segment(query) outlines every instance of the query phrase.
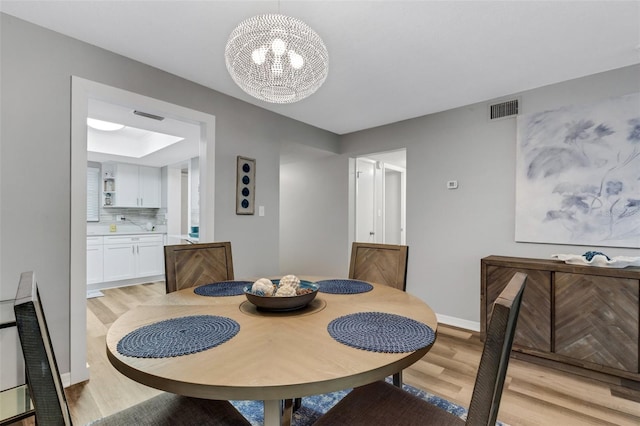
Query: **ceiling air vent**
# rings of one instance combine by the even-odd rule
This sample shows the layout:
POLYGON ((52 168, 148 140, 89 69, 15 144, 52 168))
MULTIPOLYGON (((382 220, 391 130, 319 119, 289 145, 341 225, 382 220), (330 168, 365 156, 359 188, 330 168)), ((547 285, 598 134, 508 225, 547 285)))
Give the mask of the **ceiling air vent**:
POLYGON ((135 110, 134 109, 133 114, 151 119, 159 121, 161 121, 165 119, 164 117, 141 111, 137 110, 135 110))
POLYGON ((493 120, 517 115, 519 110, 519 104, 518 99, 513 99, 515 100, 511 100, 490 105, 489 108, 489 116, 490 120, 493 120))

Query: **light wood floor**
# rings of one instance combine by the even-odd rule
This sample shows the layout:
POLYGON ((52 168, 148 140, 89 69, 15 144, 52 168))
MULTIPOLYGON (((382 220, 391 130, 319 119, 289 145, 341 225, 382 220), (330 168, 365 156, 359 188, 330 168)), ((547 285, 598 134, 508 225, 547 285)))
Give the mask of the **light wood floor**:
MULTIPOLYGON (((512 359, 509 366, 508 374, 498 419, 511 425, 640 425, 640 402, 613 396, 608 384, 518 360, 512 359)), ((153 297, 164 294, 164 282, 107 290, 104 297, 89 299, 87 305, 88 359, 91 375, 90 381, 66 389, 74 424, 82 424, 123 409, 153 396, 157 391, 129 380, 114 369, 107 360, 104 345, 106 331, 113 321, 129 309, 153 297)), ((440 396, 467 407, 471 396, 482 346, 476 333, 440 325, 437 339, 433 348, 423 359, 404 372, 404 382, 440 396)), ((640 400, 640 392, 631 396, 640 400)))

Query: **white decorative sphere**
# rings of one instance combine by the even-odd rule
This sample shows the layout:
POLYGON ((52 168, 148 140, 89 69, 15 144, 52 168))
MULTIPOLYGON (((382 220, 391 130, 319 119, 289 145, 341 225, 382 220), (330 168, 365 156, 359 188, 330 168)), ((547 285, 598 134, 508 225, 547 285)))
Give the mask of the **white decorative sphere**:
POLYGON ((277 297, 286 297, 295 296, 297 295, 296 290, 294 287, 288 286, 281 286, 277 288, 275 295, 277 297))
POLYGON ((279 287, 290 287, 294 288, 294 290, 299 288, 300 284, 300 280, 297 276, 293 275, 287 275, 283 277, 282 277, 279 282, 279 287))
POLYGON ((274 294, 275 287, 271 280, 265 278, 261 278, 256 281, 252 284, 251 290, 254 294, 260 292, 267 296, 273 296, 274 294))

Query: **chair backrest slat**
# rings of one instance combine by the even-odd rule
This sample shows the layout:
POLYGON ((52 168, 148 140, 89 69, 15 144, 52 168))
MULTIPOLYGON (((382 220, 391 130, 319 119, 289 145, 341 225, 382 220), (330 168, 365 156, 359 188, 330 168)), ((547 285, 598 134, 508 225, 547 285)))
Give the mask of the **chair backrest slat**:
POLYGON ((527 275, 517 272, 493 304, 493 311, 487 330, 486 337, 468 413, 466 425, 481 426, 495 425, 497 417, 516 327, 527 275))
POLYGON ((408 250, 408 246, 370 243, 353 242, 350 261, 349 278, 377 283, 393 287, 402 290, 406 290, 406 279, 408 250))
POLYGON ((14 309, 19 338, 21 345, 27 373, 27 383, 36 413, 36 423, 44 425, 71 425, 71 419, 64 391, 56 361, 36 283, 34 272, 26 272, 21 275, 19 286, 14 304, 14 309))
POLYGON ((165 246, 165 269, 166 291, 168 293, 187 288, 212 283, 218 281, 234 280, 233 265, 230 242, 216 242, 208 243, 177 245, 171 245, 165 246))

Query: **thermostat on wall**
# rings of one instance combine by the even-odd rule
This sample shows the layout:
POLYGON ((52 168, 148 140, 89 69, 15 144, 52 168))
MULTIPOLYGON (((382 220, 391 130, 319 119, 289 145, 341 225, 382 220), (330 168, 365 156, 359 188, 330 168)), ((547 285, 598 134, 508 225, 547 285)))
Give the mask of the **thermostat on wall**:
POLYGON ((458 181, 456 180, 450 180, 452 181, 447 181, 447 189, 457 189, 458 187, 458 181))

